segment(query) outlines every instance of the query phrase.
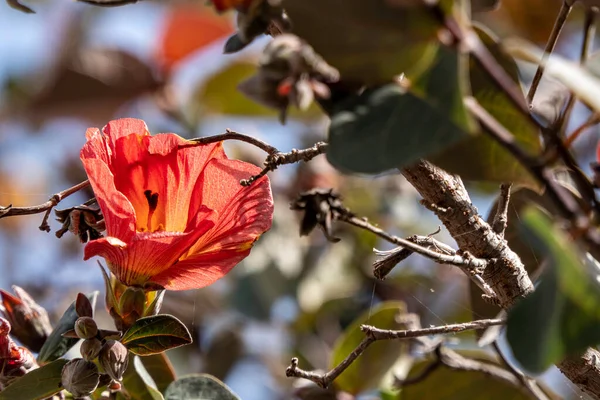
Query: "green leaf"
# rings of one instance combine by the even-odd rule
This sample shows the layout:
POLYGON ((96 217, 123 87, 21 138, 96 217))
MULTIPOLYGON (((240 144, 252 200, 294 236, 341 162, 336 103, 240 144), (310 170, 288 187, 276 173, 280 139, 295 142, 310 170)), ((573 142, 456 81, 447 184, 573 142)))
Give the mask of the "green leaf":
POLYGON ((123 376, 122 384, 132 400, 162 400, 164 399, 161 393, 156 389, 146 383, 138 371, 135 365, 135 356, 130 353, 128 367, 123 376))
MULTIPOLYGON (((485 134, 469 137, 448 147, 440 154, 430 158, 433 163, 453 173, 459 174, 463 180, 479 180, 499 182, 512 182, 521 184, 535 189, 539 189, 539 184, 528 172, 511 154, 495 141, 485 134)), ((505 93, 497 87, 486 72, 472 56, 469 62, 470 81, 472 94, 483 107, 499 122, 513 134, 520 147, 532 154, 540 154, 541 150, 540 136, 537 129, 516 107, 505 93)), ((489 31, 480 26, 474 26, 475 30, 484 44, 500 65, 518 85, 519 81, 518 70, 515 61, 503 51, 489 31)))
POLYGON ((422 6, 404 7, 393 6, 392 2, 355 0, 319 0, 318 6, 305 0, 284 0, 283 5, 293 24, 293 33, 304 39, 331 65, 337 68, 345 81, 369 84, 380 84, 388 82, 394 77, 404 72, 411 77, 416 76, 428 67, 434 58, 436 45, 436 32, 441 27, 428 8, 422 6), (349 32, 348 27, 353 27, 349 32))
POLYGON ((58 359, 32 371, 14 381, 5 389, 0 392, 0 400, 26 399, 30 400, 45 399, 61 391, 61 378, 62 370, 67 361, 63 359, 58 359))
POLYGON ((390 84, 367 90, 341 103, 333 112, 329 132, 329 147, 327 157, 330 163, 342 171, 365 173, 378 173, 391 169, 409 165, 424 157, 430 157, 465 138, 473 131, 474 127, 470 118, 465 111, 462 98, 465 92, 464 59, 455 52, 444 48, 439 48, 434 66, 413 83, 410 93, 397 84, 390 84))
MULTIPOLYGON (((400 340, 391 340, 387 341, 378 341, 370 345, 361 356, 350 365, 334 382, 339 389, 352 394, 356 394, 368 389, 376 388, 384 377, 400 358, 409 354, 409 342, 400 340)), ((397 320, 397 316, 406 312, 406 305, 402 302, 390 301, 379 304, 370 311, 363 314, 348 327, 344 333, 336 342, 333 351, 330 367, 335 367, 351 353, 366 336, 360 329, 361 324, 368 324, 383 329, 402 329, 402 325, 397 320)))
POLYGON ((192 343, 192 339, 186 326, 178 319, 170 315, 156 315, 139 319, 124 334, 121 341, 132 353, 139 355, 150 355, 160 353, 169 349, 192 343))
POLYGON ((185 376, 169 385, 165 393, 165 400, 201 400, 208 399, 231 400, 239 400, 240 398, 231 391, 225 384, 214 377, 206 374, 194 374, 185 376))
MULTIPOLYGON (((40 350, 37 360, 40 363, 45 363, 56 360, 62 356, 79 341, 79 339, 62 337, 62 334, 73 329, 76 320, 79 318, 76 311, 76 301, 74 301, 65 312, 40 350)), ((96 291, 87 295, 93 309, 95 308, 97 299, 99 292, 96 291)))
MULTIPOLYGON (((419 383, 408 385, 402 389, 399 399, 404 400, 417 400, 425 399, 429 400, 456 399, 483 400, 525 400, 530 398, 519 388, 478 371, 471 371, 453 370, 444 366, 440 366, 419 383)), ((428 365, 433 361, 427 360, 415 364, 408 375, 409 378, 416 376, 428 365)), ((480 351, 478 355, 485 356, 485 353, 480 351)), ((480 358, 475 355, 471 355, 472 358, 480 358)), ((467 358, 468 354, 461 354, 467 358)))
POLYGON ((168 357, 165 353, 160 353, 139 358, 148 373, 155 383, 159 392, 164 392, 166 389, 176 378, 174 369, 168 357))
POLYGON ((591 269, 597 269, 597 266, 584 265, 576 251, 576 245, 567 239, 561 231, 555 228, 549 218, 537 209, 530 208, 522 215, 524 240, 530 240, 535 248, 542 253, 548 255, 549 262, 534 293, 517 303, 509 314, 507 324, 507 338, 516 359, 530 373, 539 373, 568 356, 579 353, 591 345, 600 344, 600 285, 591 269))

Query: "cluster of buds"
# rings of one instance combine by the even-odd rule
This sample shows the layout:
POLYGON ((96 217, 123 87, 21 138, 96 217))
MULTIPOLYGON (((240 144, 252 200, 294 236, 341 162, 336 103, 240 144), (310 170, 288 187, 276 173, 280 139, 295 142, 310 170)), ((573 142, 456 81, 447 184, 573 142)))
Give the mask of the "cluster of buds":
POLYGON ((237 17, 237 21, 238 31, 228 39, 223 50, 226 54, 233 53, 241 50, 251 43, 254 39, 263 34, 269 34, 273 36, 286 32, 290 32, 291 28, 291 23, 289 18, 282 7, 282 0, 255 0, 251 1, 246 1, 237 7, 238 12, 237 17))
POLYGON ((237 87, 240 91, 253 100, 266 106, 280 110, 280 122, 285 122, 288 107, 291 103, 301 110, 306 110, 310 105, 315 97, 325 99, 329 98, 331 94, 328 85, 323 82, 333 83, 338 81, 340 77, 339 72, 319 56, 312 47, 295 35, 289 34, 282 34, 274 38, 266 47, 261 57, 257 74, 243 82, 237 87))
POLYGON ((56 236, 60 238, 68 231, 79 237, 81 243, 101 238, 103 233, 106 229, 104 220, 101 211, 97 203, 94 198, 92 201, 78 206, 62 210, 56 210, 57 221, 63 224, 61 229, 56 232, 56 236))
POLYGON ((79 294, 76 303, 76 312, 79 317, 75 322, 73 330, 67 332, 62 336, 78 338, 83 340, 80 347, 81 358, 76 358, 70 361, 63 367, 61 385, 72 394, 75 398, 89 396, 97 387, 109 384, 112 389, 118 390, 129 360, 127 347, 115 339, 120 337, 120 332, 99 329, 93 317, 92 305, 84 294, 79 294))
POLYGON ((119 331, 125 331, 135 323, 139 318, 158 314, 162 305, 165 290, 150 291, 135 287, 127 286, 120 282, 114 275, 110 274, 110 276, 102 269, 103 276, 105 281, 106 294, 105 303, 108 312, 113 319, 116 327, 119 331))
POLYGON ((47 311, 35 302, 33 298, 22 288, 16 285, 12 287, 15 296, 1 289, 0 290, 0 309, 12 328, 12 335, 22 344, 34 352, 39 352, 52 330, 47 311))
POLYGON ((0 390, 6 387, 15 379, 24 375, 38 366, 31 352, 27 348, 19 346, 15 343, 9 335, 11 331, 11 324, 5 319, 0 317, 0 390))

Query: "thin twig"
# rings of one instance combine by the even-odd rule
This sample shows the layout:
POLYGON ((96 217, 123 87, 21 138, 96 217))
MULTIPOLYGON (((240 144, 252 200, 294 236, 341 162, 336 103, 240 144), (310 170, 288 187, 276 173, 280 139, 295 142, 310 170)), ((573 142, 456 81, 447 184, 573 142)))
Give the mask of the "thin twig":
MULTIPOLYGON (((387 337, 383 335, 379 337, 370 330, 375 328, 364 325, 360 328, 370 328, 366 332, 366 336, 352 352, 338 365, 326 373, 319 373, 312 371, 306 371, 298 367, 298 358, 292 358, 291 363, 286 370, 286 376, 291 377, 297 377, 311 380, 321 387, 326 388, 343 372, 373 343, 379 340, 400 339, 413 339, 422 336, 428 336, 433 329, 437 334, 446 333, 456 333, 456 327, 463 324, 458 324, 454 325, 449 325, 435 328, 417 329, 415 334, 409 333, 412 331, 395 331, 398 332, 407 332, 405 337, 387 337), (445 327, 451 327, 450 329, 445 327)), ((478 321, 473 321, 471 327, 459 331, 478 329, 482 329, 488 326, 492 323, 504 323, 504 320, 481 320, 488 323, 479 324, 478 321)))
MULTIPOLYGON (((383 257, 373 263, 373 273, 376 278, 380 280, 384 280, 394 267, 414 253, 412 250, 402 247, 398 247, 388 251, 375 251, 377 255, 383 257)), ((455 250, 446 244, 436 240, 432 236, 440 232, 441 228, 440 226, 437 231, 432 233, 427 236, 412 235, 404 239, 429 249, 433 248, 442 253, 450 255, 456 254, 455 250)))
POLYGON ((492 230, 502 237, 504 237, 505 230, 507 226, 508 220, 508 209, 510 198, 511 183, 503 183, 500 187, 500 195, 497 209, 492 224, 492 230))
POLYGON ((273 171, 282 165, 291 164, 302 161, 307 162, 320 155, 326 152, 328 144, 324 142, 319 142, 308 148, 299 150, 293 149, 289 152, 281 152, 276 148, 260 140, 250 136, 229 130, 225 133, 206 137, 191 139, 189 144, 182 145, 183 148, 198 145, 203 145, 228 140, 236 140, 245 142, 253 145, 265 151, 268 155, 265 161, 263 170, 258 174, 240 181, 241 186, 249 186, 254 182, 267 174, 268 172, 273 171))
POLYGON ((549 38, 545 46, 543 59, 537 69, 535 74, 527 96, 527 100, 528 104, 531 104, 543 75, 545 63, 552 52, 555 46, 561 31, 572 8, 573 0, 563 0, 562 4, 556 19, 549 38))
MULTIPOLYGON (((545 166, 541 160, 526 153, 517 143, 515 137, 479 104, 476 99, 469 97, 464 100, 465 104, 475 117, 487 128, 486 131, 496 142, 500 144, 512 154, 538 181, 546 186, 547 193, 559 210, 562 216, 573 223, 576 228, 586 228, 590 225, 588 218, 580 213, 579 206, 573 197, 567 193, 565 189, 555 183, 551 173, 545 166)), ((600 237, 597 242, 594 238, 595 244, 600 244, 600 237)))
POLYGON ((484 319, 462 323, 445 325, 425 328, 404 330, 386 330, 367 325, 361 325, 360 329, 369 337, 371 337, 376 340, 403 339, 442 334, 458 333, 471 330, 478 330, 485 329, 492 326, 502 325, 506 323, 506 319, 484 319))
POLYGON ((48 224, 48 220, 51 210, 65 198, 88 186, 91 183, 87 180, 55 194, 46 202, 37 206, 25 207, 14 207, 11 205, 4 207, 0 206, 0 219, 11 216, 31 215, 45 212, 45 214, 39 229, 48 232, 50 231, 50 227, 48 224))
POLYGON ((564 147, 568 148, 572 146, 573 142, 586 130, 591 127, 599 123, 600 123, 600 114, 594 113, 589 116, 589 118, 585 121, 570 134, 564 141, 564 147))
POLYGON ((371 224, 364 219, 359 218, 349 213, 341 213, 335 217, 338 220, 369 231, 382 238, 392 243, 405 248, 430 259, 438 263, 452 265, 459 267, 474 283, 484 291, 485 295, 492 299, 496 297, 495 292, 481 278, 480 273, 488 264, 488 260, 477 258, 465 252, 461 255, 456 252, 453 254, 447 254, 435 251, 421 246, 411 241, 392 235, 385 231, 371 224))
POLYGON ((258 174, 240 182, 244 186, 248 186, 258 179, 282 165, 296 163, 302 161, 307 162, 319 155, 325 153, 328 146, 328 144, 324 142, 319 142, 308 148, 299 150, 293 149, 289 152, 285 153, 277 151, 269 154, 264 163, 265 166, 263 170, 258 174))
POLYGON ((443 365, 451 369, 461 371, 472 371, 479 372, 492 377, 496 379, 504 381, 516 387, 521 387, 521 382, 510 372, 496 365, 479 361, 464 357, 454 351, 439 345, 435 353, 437 357, 439 357, 443 365))
MULTIPOLYGON (((595 20, 599 10, 595 7, 586 7, 583 31, 582 46, 580 51, 579 64, 584 65, 587 61, 591 48, 592 48, 596 29, 595 20)), ((566 105, 564 111, 554 125, 554 129, 559 136, 563 137, 568 125, 572 111, 576 101, 576 98, 572 92, 569 92, 569 97, 566 105)))
POLYGON ((180 148, 190 147, 197 145, 202 145, 209 144, 226 140, 236 140, 245 142, 255 146, 270 154, 279 153, 278 149, 270 145, 265 142, 255 138, 251 136, 240 133, 227 129, 225 133, 206 137, 190 139, 191 144, 181 145, 180 148))
POLYGON ((535 399, 540 400, 549 400, 548 396, 544 393, 535 380, 527 376, 521 371, 513 366, 509 361, 501 350, 496 340, 492 344, 493 347, 500 359, 507 369, 513 373, 513 374, 530 393, 535 399))
POLYGON ((437 358, 429 364, 415 376, 402 379, 395 377, 394 386, 398 388, 401 388, 412 385, 417 384, 423 381, 427 378, 440 367, 443 365, 439 357, 435 357, 437 358))

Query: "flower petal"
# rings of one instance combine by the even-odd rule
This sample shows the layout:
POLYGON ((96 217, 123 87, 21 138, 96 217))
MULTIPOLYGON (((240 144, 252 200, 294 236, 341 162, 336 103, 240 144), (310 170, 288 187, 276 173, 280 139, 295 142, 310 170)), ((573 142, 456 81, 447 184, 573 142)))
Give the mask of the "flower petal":
POLYGON ((130 286, 143 286, 154 276, 168 270, 180 257, 192 245, 203 235, 214 226, 214 216, 211 210, 204 208, 199 212, 197 220, 200 221, 194 230, 186 233, 178 232, 165 232, 143 233, 137 232, 133 238, 127 243, 123 242, 117 238, 109 237, 92 241, 87 244, 84 251, 84 259, 88 259, 94 256, 101 256, 108 260, 113 274, 123 283, 130 286))
POLYGON ((215 252, 209 253, 198 254, 179 262, 169 269, 153 277, 151 282, 163 287, 168 290, 177 291, 195 289, 209 286, 227 274, 234 267, 250 253, 251 247, 243 251, 231 250, 219 250, 215 252))
MULTIPOLYGON (((194 191, 193 201, 208 207, 218 213, 217 225, 203 237, 201 241, 188 252, 188 256, 196 253, 213 251, 219 249, 232 249, 246 246, 254 242, 259 236, 270 228, 272 223, 273 203, 270 185, 268 177, 264 176, 248 187, 240 186, 239 181, 261 172, 259 167, 237 160, 212 160, 205 168, 200 179, 201 188, 197 185, 194 191)), ((196 206, 193 202, 190 208, 190 213, 196 206)))
POLYGON ((273 203, 268 177, 261 178, 248 187, 241 186, 238 181, 260 172, 258 167, 236 160, 212 160, 206 167, 201 177, 202 185, 197 185, 196 190, 201 192, 193 197, 194 202, 200 202, 218 212, 217 224, 208 232, 187 252, 181 257, 180 261, 164 272, 155 276, 151 281, 170 290, 185 290, 207 286, 224 276, 236 265, 248 255, 254 242, 272 226, 273 203))
POLYGON ((135 212, 129 200, 120 192, 116 188, 114 184, 114 177, 108 167, 102 160, 93 158, 81 158, 95 194, 98 203, 101 209, 106 225, 108 235, 116 237, 125 242, 129 242, 135 231, 135 212))

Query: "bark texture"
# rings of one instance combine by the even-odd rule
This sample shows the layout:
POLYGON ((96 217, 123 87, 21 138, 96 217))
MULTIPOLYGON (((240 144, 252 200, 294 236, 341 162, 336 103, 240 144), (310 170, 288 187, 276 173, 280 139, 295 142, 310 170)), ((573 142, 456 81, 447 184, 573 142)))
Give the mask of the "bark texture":
MULTIPOLYGON (((460 177, 450 174, 426 161, 421 161, 413 166, 403 169, 402 173, 423 197, 423 204, 435 213, 456 241, 461 251, 469 253, 476 257, 493 260, 486 268, 482 276, 484 280, 496 293, 499 305, 506 310, 518 299, 525 296, 533 291, 533 285, 518 255, 511 250, 504 239, 493 230, 472 204, 460 177)), ((595 399, 600 400, 600 352, 590 347, 582 356, 569 358, 556 365, 560 371, 583 391, 595 399)))

